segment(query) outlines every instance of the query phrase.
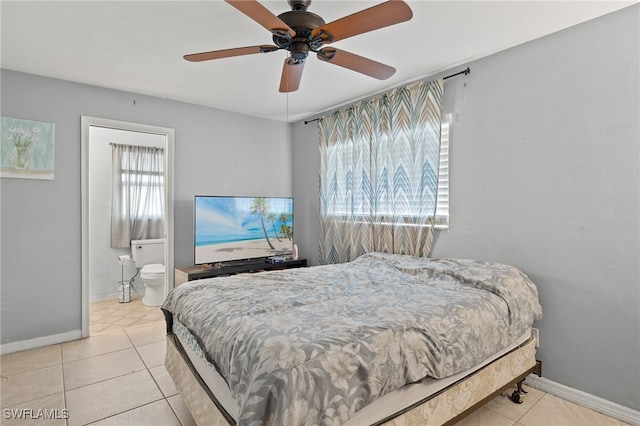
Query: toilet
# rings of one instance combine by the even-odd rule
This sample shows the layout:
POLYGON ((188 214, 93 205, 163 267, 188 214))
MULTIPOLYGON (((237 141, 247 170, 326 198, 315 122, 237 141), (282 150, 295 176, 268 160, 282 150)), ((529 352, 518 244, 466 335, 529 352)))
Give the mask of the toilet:
POLYGON ((131 243, 133 261, 140 270, 140 275, 145 287, 145 293, 142 301, 145 306, 158 306, 162 304, 165 298, 165 274, 166 272, 164 263, 165 247, 165 239, 149 239, 147 240, 132 240, 131 243))

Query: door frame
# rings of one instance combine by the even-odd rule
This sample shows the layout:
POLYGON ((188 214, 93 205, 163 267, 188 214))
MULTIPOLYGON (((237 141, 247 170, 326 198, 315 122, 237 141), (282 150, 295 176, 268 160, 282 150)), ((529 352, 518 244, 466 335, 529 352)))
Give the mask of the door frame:
POLYGON ((81 198, 82 214, 82 280, 81 295, 82 304, 81 337, 85 338, 90 336, 90 294, 89 271, 90 267, 89 256, 89 172, 90 127, 101 127, 119 130, 155 134, 165 136, 165 165, 165 216, 164 237, 166 242, 165 247, 165 295, 174 287, 174 147, 174 129, 142 124, 81 115, 81 198))

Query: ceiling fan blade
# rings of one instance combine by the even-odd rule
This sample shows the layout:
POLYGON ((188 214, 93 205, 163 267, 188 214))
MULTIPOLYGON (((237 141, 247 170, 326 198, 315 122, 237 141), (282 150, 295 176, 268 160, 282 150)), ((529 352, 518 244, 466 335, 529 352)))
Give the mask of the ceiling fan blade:
POLYGON ((224 0, 228 3, 246 15, 254 20, 265 28, 273 33, 277 33, 283 36, 288 33, 289 37, 294 37, 296 33, 283 21, 261 4, 254 0, 224 0))
POLYGON ((407 21, 411 19, 413 15, 411 8, 403 1, 397 0, 391 0, 363 10, 323 25, 313 30, 312 37, 320 36, 324 42, 329 43, 374 30, 407 21))
POLYGON ((322 60, 360 73, 361 73, 380 80, 384 80, 389 78, 396 72, 395 68, 367 58, 342 50, 331 47, 326 47, 317 52, 317 57, 322 60))
POLYGON ((296 91, 299 87, 305 62, 303 61, 293 61, 290 57, 285 60, 282 73, 279 91, 284 93, 296 91))
POLYGON ((266 53, 278 50, 278 47, 271 45, 259 45, 257 46, 252 46, 219 50, 214 51, 190 54, 184 56, 184 59, 193 62, 197 62, 230 57, 260 53, 266 53))

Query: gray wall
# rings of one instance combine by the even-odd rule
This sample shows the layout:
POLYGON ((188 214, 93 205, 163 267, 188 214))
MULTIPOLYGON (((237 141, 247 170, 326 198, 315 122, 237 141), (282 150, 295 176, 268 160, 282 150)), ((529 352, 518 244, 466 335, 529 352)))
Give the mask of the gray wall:
MULTIPOLYGON (((634 409, 640 409, 640 269, 640 149, 640 84, 640 6, 635 6, 471 63, 471 75, 447 80, 445 87, 445 113, 452 113, 450 160, 451 230, 438 233, 433 252, 433 257, 475 258, 513 264, 529 275, 539 288, 544 317, 539 323, 542 344, 538 354, 546 378, 634 409)), ((298 241, 305 256, 317 259, 318 135, 315 124, 294 124, 294 194, 297 206, 306 208, 305 242, 298 241)), ((296 226, 302 226, 298 209, 296 226)))
POLYGON ((1 114, 5 116, 51 122, 56 124, 55 181, 2 178, 1 183, 1 329, 1 344, 66 333, 81 329, 81 233, 80 116, 84 115, 171 128, 175 128, 175 266, 193 265, 193 196, 197 194, 291 196, 292 190, 291 142, 287 124, 183 103, 2 70, 1 75, 1 114))

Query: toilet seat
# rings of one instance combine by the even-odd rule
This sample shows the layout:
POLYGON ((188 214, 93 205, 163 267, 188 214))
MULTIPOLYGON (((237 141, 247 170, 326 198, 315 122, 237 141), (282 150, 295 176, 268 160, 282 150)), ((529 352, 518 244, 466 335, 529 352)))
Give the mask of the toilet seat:
POLYGON ((165 266, 162 264, 149 264, 144 266, 141 270, 141 274, 164 274, 165 272, 165 266))

